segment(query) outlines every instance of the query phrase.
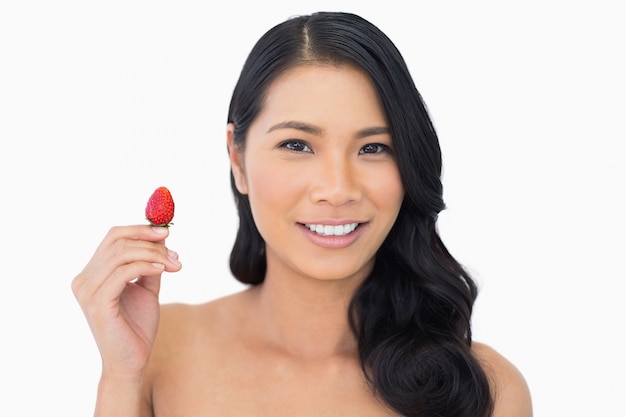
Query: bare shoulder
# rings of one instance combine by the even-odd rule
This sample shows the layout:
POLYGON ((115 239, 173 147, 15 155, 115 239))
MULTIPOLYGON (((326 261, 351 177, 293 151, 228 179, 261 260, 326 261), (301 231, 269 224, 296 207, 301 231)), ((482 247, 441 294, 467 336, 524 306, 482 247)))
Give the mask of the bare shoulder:
MULTIPOLYGON (((154 342, 144 381, 143 396, 143 408, 145 416, 154 415, 153 410, 167 410, 175 405, 168 405, 168 401, 178 401, 178 391, 190 390, 195 384, 199 386, 203 381, 198 380, 200 374, 204 378, 208 372, 224 355, 224 345, 229 345, 245 314, 246 290, 202 304, 173 303, 161 305, 159 325, 156 338, 154 342)), ((183 406, 178 403, 172 402, 178 406, 183 406)))
POLYGON ((165 304, 161 306, 161 314, 155 347, 161 344, 167 345, 173 343, 180 345, 183 340, 188 337, 197 338, 201 336, 210 337, 214 334, 221 332, 226 327, 231 327, 238 318, 237 312, 243 310, 240 306, 244 302, 246 291, 237 293, 222 297, 203 304, 187 304, 179 303, 165 304))
POLYGON ((211 352, 200 352, 199 349, 216 346, 215 340, 223 340, 230 337, 239 324, 239 320, 246 320, 242 312, 247 311, 242 306, 245 302, 246 290, 205 303, 199 304, 172 303, 162 305, 157 336, 153 346, 149 366, 152 376, 169 375, 187 365, 182 363, 186 359, 191 359, 198 355, 207 354, 211 352))
POLYGON ((495 403, 493 417, 532 417, 532 405, 529 387, 522 373, 506 358, 488 345, 482 343, 472 342, 472 353, 482 365, 490 381, 495 403))

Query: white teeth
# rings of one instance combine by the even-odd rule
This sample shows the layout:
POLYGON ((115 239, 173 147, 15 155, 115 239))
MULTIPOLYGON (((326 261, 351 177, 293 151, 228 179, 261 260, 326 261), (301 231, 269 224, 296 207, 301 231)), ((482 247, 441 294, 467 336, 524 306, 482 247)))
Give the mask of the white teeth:
POLYGON ((309 224, 304 224, 307 228, 316 233, 323 236, 343 236, 348 234, 354 231, 358 225, 358 223, 349 223, 351 224, 337 225, 309 224))

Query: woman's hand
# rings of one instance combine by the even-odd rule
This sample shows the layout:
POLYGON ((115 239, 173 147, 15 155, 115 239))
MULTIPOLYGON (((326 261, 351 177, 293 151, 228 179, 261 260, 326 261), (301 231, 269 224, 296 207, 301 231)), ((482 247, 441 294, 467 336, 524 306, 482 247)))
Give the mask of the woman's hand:
POLYGON ((181 266, 176 253, 167 249, 164 242, 169 232, 166 227, 136 226, 113 227, 105 237, 84 269, 72 281, 72 290, 86 317, 101 354, 103 367, 103 376, 139 381, 143 376, 156 334, 159 320, 159 294, 161 275, 163 271, 174 272, 180 270, 181 266))

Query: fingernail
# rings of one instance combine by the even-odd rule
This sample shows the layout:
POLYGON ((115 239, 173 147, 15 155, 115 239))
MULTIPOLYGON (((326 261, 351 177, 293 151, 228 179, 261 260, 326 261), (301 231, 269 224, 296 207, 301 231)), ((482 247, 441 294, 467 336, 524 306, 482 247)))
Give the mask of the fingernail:
POLYGON ((166 227, 158 226, 153 226, 152 228, 155 233, 159 234, 164 235, 168 233, 168 231, 166 227))
POLYGON ((153 266, 158 269, 162 270, 164 269, 164 265, 160 263, 152 263, 153 266))
POLYGON ((178 259, 178 255, 177 253, 173 251, 168 249, 168 257, 170 260, 172 262, 176 264, 180 264, 179 260, 178 259))

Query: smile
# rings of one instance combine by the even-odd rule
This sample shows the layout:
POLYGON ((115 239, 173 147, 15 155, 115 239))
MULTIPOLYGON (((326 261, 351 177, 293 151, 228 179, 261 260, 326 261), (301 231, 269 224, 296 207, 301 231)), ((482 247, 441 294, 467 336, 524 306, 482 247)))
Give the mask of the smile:
POLYGON ((321 236, 343 236, 347 235, 351 233, 358 227, 359 223, 347 223, 349 224, 337 225, 309 224, 305 224, 305 227, 312 231, 321 236))

